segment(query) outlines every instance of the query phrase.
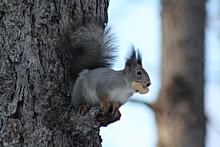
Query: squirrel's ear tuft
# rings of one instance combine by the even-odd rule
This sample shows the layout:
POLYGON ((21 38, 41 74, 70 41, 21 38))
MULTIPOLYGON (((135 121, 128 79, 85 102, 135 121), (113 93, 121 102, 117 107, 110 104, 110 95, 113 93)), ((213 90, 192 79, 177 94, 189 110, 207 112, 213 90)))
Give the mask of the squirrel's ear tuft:
POLYGON ((136 52, 133 46, 132 46, 130 51, 126 58, 126 68, 130 68, 130 69, 137 64, 136 53, 136 52))
POLYGON ((141 50, 137 50, 137 63, 142 66, 142 57, 140 51, 141 50))
POLYGON ((139 50, 137 50, 137 57, 136 55, 136 51, 134 47, 135 46, 131 46, 130 52, 129 53, 126 59, 126 67, 130 67, 131 69, 132 66, 136 66, 138 64, 142 66, 142 58, 141 54, 139 50))

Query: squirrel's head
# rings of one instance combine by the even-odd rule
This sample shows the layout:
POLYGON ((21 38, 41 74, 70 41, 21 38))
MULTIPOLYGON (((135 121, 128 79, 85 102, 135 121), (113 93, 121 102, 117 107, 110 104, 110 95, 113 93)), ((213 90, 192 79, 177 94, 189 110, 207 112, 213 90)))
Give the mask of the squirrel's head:
POLYGON ((126 75, 127 76, 128 76, 132 83, 133 81, 141 83, 143 86, 144 87, 149 87, 151 84, 150 79, 148 74, 144 69, 142 66, 142 58, 140 53, 138 49, 137 53, 137 57, 136 55, 136 52, 133 46, 132 46, 130 55, 126 58, 126 62, 124 72, 126 75))

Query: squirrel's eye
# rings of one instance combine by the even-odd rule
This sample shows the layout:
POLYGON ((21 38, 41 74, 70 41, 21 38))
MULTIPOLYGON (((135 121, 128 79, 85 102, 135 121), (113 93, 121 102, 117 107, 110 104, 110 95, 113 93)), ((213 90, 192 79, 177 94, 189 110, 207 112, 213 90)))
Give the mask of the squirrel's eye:
POLYGON ((142 76, 142 72, 139 70, 135 73, 140 76, 141 74, 142 76))

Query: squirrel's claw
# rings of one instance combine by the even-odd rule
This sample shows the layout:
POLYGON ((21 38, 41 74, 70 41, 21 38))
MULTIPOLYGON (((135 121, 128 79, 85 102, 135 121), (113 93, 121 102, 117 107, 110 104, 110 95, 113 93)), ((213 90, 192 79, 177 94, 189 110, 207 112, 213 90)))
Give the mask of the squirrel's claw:
POLYGON ((91 106, 92 105, 88 103, 87 105, 83 105, 79 107, 79 113, 83 115, 88 111, 91 106))
POLYGON ((111 113, 114 117, 119 119, 121 116, 121 114, 119 110, 115 111, 111 111, 113 112, 111 113))

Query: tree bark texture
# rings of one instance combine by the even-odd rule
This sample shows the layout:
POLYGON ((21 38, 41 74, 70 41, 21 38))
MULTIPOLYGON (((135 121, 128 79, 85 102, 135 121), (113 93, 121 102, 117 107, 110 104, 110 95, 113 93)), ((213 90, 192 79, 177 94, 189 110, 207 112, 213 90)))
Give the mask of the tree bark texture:
POLYGON ((78 114, 69 106, 70 102, 68 87, 65 79, 69 79, 65 75, 65 66, 61 63, 60 55, 55 51, 59 48, 60 32, 62 26, 70 22, 75 23, 79 23, 89 18, 93 20, 100 20, 107 23, 107 14, 108 2, 104 0, 89 1, 85 0, 23 0, 1 0, 0 3, 0 146, 8 146, 13 147, 26 146, 30 147, 35 146, 55 146, 59 147, 76 146, 101 146, 101 138, 99 135, 100 122, 96 122, 95 117, 100 109, 93 108, 84 116, 78 114))
POLYGON ((161 69, 162 73, 162 83, 158 98, 154 106, 158 128, 158 134, 159 138, 158 147, 200 147, 204 146, 205 133, 206 131, 205 125, 204 104, 204 94, 203 90, 204 86, 204 37, 205 15, 205 0, 196 0, 192 1, 186 0, 162 0, 162 13, 161 11, 162 23, 162 65, 161 69))

